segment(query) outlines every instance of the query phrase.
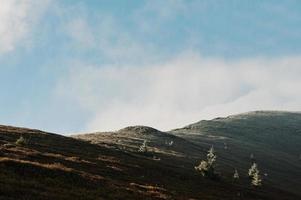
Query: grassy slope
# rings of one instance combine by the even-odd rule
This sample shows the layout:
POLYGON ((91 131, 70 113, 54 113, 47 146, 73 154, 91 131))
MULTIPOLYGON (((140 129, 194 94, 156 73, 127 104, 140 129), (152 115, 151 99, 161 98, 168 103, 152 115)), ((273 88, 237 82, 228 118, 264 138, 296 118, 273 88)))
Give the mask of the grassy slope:
POLYGON ((301 195, 301 161, 299 157, 301 153, 301 113, 262 111, 258 111, 231 116, 224 118, 217 118, 213 120, 205 121, 201 121, 183 128, 170 131, 175 135, 180 136, 199 145, 209 145, 214 144, 218 153, 222 159, 220 164, 221 170, 225 173, 234 168, 238 168, 243 174, 247 173, 248 166, 250 165, 250 154, 254 154, 254 160, 257 162, 262 172, 268 176, 264 176, 264 182, 275 187, 279 188, 301 195))
POLYGON ((0 199, 31 199, 134 199, 200 199, 200 197, 207 199, 214 199, 222 197, 224 199, 232 199, 242 190, 244 195, 249 199, 260 197, 264 197, 264 195, 250 189, 245 189, 238 186, 228 184, 224 182, 215 182, 203 179, 195 174, 191 167, 187 168, 177 165, 169 161, 164 161, 164 157, 159 161, 153 161, 151 153, 143 155, 129 151, 117 149, 109 144, 97 145, 75 139, 34 130, 4 126, 0 126, 0 199), (28 144, 21 146, 16 146, 15 142, 21 135, 30 140, 28 144))
MULTIPOLYGON (((282 157, 268 161, 264 164, 260 156, 271 147, 267 145, 260 150, 253 151, 258 146, 254 139, 246 139, 242 136, 229 139, 231 134, 226 131, 212 131, 214 127, 206 126, 206 132, 203 125, 196 127, 196 123, 193 128, 189 126, 169 133, 165 133, 148 127, 129 127, 116 132, 100 133, 76 136, 71 138, 29 129, 0 126, 0 199, 299 199, 301 195, 292 193, 296 189, 286 190, 289 184, 298 186, 295 180, 290 180, 279 186, 274 180, 273 173, 281 174, 275 166, 279 161, 292 162, 285 151, 278 150, 282 157), (206 153, 206 149, 214 143, 218 152, 218 168, 222 175, 221 181, 213 181, 203 178, 192 169, 206 153), (262 188, 256 189, 250 187, 249 182, 244 176, 250 161, 248 157, 251 148, 257 159, 261 169, 268 169, 269 164, 273 167, 262 188), (237 167, 242 177, 239 183, 232 183, 231 179, 233 167, 237 167), (145 138, 148 142, 149 152, 144 154, 136 152, 145 138), (23 146, 16 146, 15 142, 21 135, 31 139, 29 143, 23 146), (229 147, 226 151, 223 146, 225 140, 229 147), (170 147, 166 142, 175 141, 170 147), (218 139, 222 135, 228 139, 218 139), (237 151, 242 152, 237 155, 237 151), (239 156, 243 157, 242 161, 239 156)), ((301 166, 297 165, 291 170, 299 170, 301 166)), ((297 152, 297 148, 293 147, 288 150, 297 152)), ((294 179, 299 179, 296 173, 294 179)), ((297 126, 296 131, 300 130, 297 126)))

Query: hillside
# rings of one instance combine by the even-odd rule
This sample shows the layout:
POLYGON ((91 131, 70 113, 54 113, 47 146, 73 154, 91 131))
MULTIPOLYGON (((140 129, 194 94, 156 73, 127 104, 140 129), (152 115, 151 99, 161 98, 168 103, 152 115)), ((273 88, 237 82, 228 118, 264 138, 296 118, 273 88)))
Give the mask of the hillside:
POLYGON ((140 126, 127 127, 115 132, 103 132, 77 135, 68 137, 31 129, 6 126, 0 126, 0 199, 6 200, 27 199, 190 199, 300 199, 301 163, 299 159, 300 147, 301 114, 297 113, 271 112, 253 112, 244 114, 200 122, 167 132, 163 132, 150 127, 140 126), (217 161, 217 170, 221 176, 221 180, 211 180, 203 177, 193 169, 201 159, 205 159, 206 152, 212 144, 215 148, 218 156, 217 161), (256 160, 263 177, 263 186, 259 188, 252 187, 246 175, 252 161, 256 160), (232 180, 234 168, 238 170, 241 178, 237 183, 232 180), (147 152, 139 152, 139 148, 145 140, 147 147, 147 152), (15 144, 20 135, 27 141, 21 144, 15 144), (250 159, 250 154, 254 154, 254 158, 250 159))
POLYGON ((173 130, 169 132, 200 145, 208 145, 213 144, 219 153, 220 157, 224 159, 222 164, 225 171, 236 168, 245 173, 252 160, 256 161, 266 176, 264 178, 266 183, 285 190, 301 195, 299 188, 301 187, 301 113, 269 111, 257 111, 235 115, 224 118, 218 118, 211 120, 204 120, 187 126, 183 128, 173 130))

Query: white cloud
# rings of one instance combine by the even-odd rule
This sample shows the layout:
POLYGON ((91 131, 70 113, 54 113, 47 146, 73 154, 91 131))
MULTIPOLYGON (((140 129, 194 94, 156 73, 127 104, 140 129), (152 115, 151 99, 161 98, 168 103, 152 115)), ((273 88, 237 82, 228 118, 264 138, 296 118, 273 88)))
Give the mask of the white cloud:
POLYGON ((231 61, 226 61, 219 59, 206 59, 192 53, 186 53, 166 62, 148 66, 86 66, 82 64, 76 64, 72 67, 68 76, 61 80, 56 89, 56 96, 63 99, 92 113, 93 117, 86 126, 88 131, 98 131, 115 130, 130 125, 147 125, 166 130, 182 126, 200 120, 242 112, 261 109, 288 110, 301 110, 301 104, 301 81, 299 77, 301 73, 301 57, 292 57, 272 59, 268 58, 259 58, 231 61))
POLYGON ((0 0, 0 53, 3 53, 11 51, 15 49, 16 45, 23 40, 26 39, 29 34, 30 30, 37 19, 40 15, 47 4, 48 0, 44 1, 24 0, 0 0))
MULTIPOLYGON (((98 131, 115 130, 129 125, 142 124, 165 130, 183 126, 202 119, 206 119, 253 110, 265 109, 286 110, 300 110, 301 95, 297 92, 301 85, 298 75, 301 71, 301 57, 265 58, 256 58, 228 61, 221 59, 208 59, 191 52, 171 58, 166 58, 175 54, 171 53, 164 55, 160 45, 144 40, 138 37, 141 33, 152 36, 158 31, 162 32, 166 24, 183 15, 190 13, 192 8, 206 9, 206 4, 197 2, 186 5, 184 1, 178 0, 171 0, 165 2, 157 1, 146 4, 131 14, 133 22, 138 28, 137 33, 127 28, 118 17, 105 13, 100 13, 92 17, 78 6, 72 7, 75 17, 63 17, 64 32, 73 39, 71 43, 80 49, 91 51, 99 56, 100 63, 110 63, 103 67, 103 64, 95 65, 86 64, 84 60, 79 63, 73 62, 70 66, 69 74, 60 80, 55 91, 55 100, 63 102, 69 102, 67 106, 73 106, 90 114, 91 118, 86 125, 87 131, 98 131), (165 62, 157 61, 165 59, 165 62)), ((198 43, 200 34, 192 33, 188 43, 198 43)), ((190 48, 183 45, 184 51, 190 48)), ((62 9, 63 14, 66 9, 62 9)))

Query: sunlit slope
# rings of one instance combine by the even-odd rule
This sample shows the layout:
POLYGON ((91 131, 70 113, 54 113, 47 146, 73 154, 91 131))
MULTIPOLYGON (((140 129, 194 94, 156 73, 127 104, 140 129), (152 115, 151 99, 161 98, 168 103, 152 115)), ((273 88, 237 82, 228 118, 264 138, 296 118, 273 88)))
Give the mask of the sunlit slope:
POLYGON ((202 150, 202 148, 195 144, 175 135, 160 131, 156 129, 150 127, 144 126, 130 126, 115 132, 104 132, 85 134, 72 136, 75 138, 85 140, 95 144, 102 144, 107 146, 129 152, 138 152, 140 147, 145 140, 149 150, 153 155, 167 156, 169 155, 175 157, 182 158, 188 156, 199 156, 199 154, 202 150))

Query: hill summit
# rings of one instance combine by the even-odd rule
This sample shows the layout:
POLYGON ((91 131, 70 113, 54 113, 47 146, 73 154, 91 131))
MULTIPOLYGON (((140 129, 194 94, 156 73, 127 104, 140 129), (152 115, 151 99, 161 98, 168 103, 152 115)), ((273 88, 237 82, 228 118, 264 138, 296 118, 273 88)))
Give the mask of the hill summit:
POLYGON ((127 127, 126 127, 122 129, 121 128, 118 132, 122 133, 123 132, 133 132, 139 134, 149 134, 153 133, 160 132, 160 131, 154 128, 146 126, 129 126, 127 127))

